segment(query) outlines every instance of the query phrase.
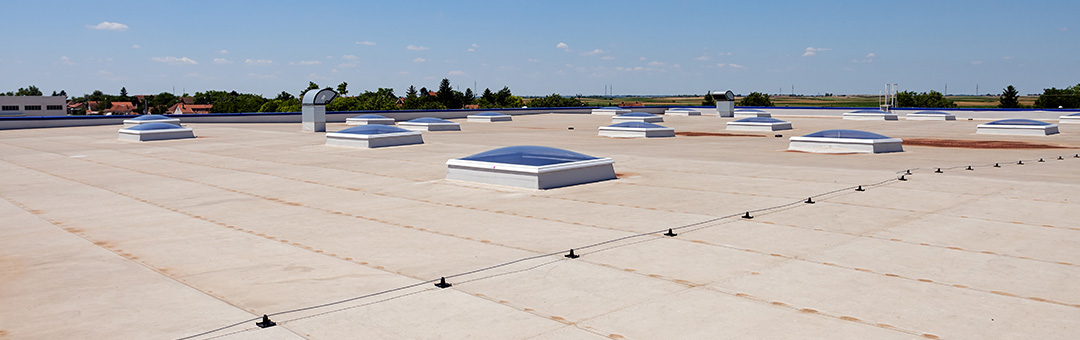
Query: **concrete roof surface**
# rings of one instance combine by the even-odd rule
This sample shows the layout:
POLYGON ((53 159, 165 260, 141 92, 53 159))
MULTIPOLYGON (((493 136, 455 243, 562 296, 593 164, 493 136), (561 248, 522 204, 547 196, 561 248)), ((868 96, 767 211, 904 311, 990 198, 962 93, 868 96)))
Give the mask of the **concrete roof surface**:
MULTIPOLYGON (((298 124, 190 124, 198 139, 137 143, 117 140, 117 126, 11 130, 0 134, 0 339, 53 339, 180 338, 243 322, 197 338, 250 339, 592 339, 617 338, 656 339, 1071 339, 1080 333, 1080 208, 1080 158, 1080 125, 1062 124, 1060 136, 976 136, 977 121, 851 121, 834 118, 787 117, 794 131, 648 139, 616 139, 596 136, 597 127, 610 125, 610 116, 545 114, 518 116, 503 124, 461 122, 461 132, 424 132, 425 144, 375 149, 326 147, 324 133, 300 133, 298 124), (544 145, 612 159, 620 179, 542 191, 445 180, 446 160, 511 145, 544 145), (895 137, 1030 142, 1057 145, 1067 149, 972 149, 904 145, 903 153, 833 155, 787 152, 788 138, 826 129, 858 129, 895 137), (647 235, 581 249, 585 245, 708 221, 676 230, 678 236, 647 235), (752 220, 730 217, 811 197, 817 202, 757 212, 752 220), (416 284, 407 288, 323 307, 279 314, 416 284), (260 330, 251 320, 269 313, 278 326, 260 330), (529 257, 535 258, 461 276, 453 275, 529 257), (577 260, 551 254, 573 248, 579 248, 577 260), (443 290, 428 282, 445 276, 453 286, 443 290), (915 169, 906 182, 893 180, 904 169, 915 169)), ((723 133, 728 118, 666 116, 664 125, 681 132, 723 133)), ((330 123, 329 132, 348 126, 330 123)))

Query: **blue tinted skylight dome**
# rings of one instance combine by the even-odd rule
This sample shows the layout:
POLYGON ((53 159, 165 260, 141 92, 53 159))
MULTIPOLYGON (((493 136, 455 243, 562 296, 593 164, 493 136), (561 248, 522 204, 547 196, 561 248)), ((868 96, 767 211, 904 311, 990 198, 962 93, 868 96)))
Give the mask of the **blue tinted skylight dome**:
POLYGON ((1080 113, 1075 113, 1071 114, 1067 115, 1067 116, 1071 116, 1076 117, 1080 116, 1080 113))
POLYGON ((921 115, 945 115, 950 116, 954 114, 942 111, 916 111, 918 112, 913 112, 908 114, 921 115))
POLYGON ((879 110, 855 110, 857 111, 852 111, 848 113, 853 113, 872 114, 889 114, 891 113, 879 110))
POLYGON ((485 112, 474 114, 474 116, 478 116, 497 117, 506 116, 506 115, 501 113, 488 111, 489 112, 485 112))
POLYGON ((368 135, 388 134, 395 133, 407 133, 412 131, 394 126, 388 125, 365 125, 348 128, 343 130, 337 131, 337 133, 357 134, 368 135))
POLYGON ((764 113, 767 111, 756 109, 737 109, 734 111, 738 112, 755 113, 764 113))
POLYGON ((351 118, 356 119, 387 119, 387 117, 375 114, 364 114, 366 115, 361 115, 353 117, 351 118))
POLYGON ((861 139, 889 139, 889 137, 870 132, 855 130, 835 129, 833 130, 826 130, 813 133, 803 136, 804 137, 836 138, 861 139))
POLYGON ((782 123, 787 122, 779 119, 766 117, 750 117, 741 119, 733 121, 736 122, 759 123, 782 123))
POLYGON ((495 149, 461 158, 461 160, 466 160, 521 165, 538 166, 567 163, 588 160, 599 159, 600 158, 557 148, 538 146, 513 146, 495 149))
POLYGON ((656 115, 644 112, 632 112, 624 114, 618 116, 620 117, 657 117, 656 115))
POLYGON ((1027 119, 1005 119, 983 124, 986 125, 1012 125, 1035 126, 1048 126, 1053 124, 1035 120, 1027 119))
POLYGON ((410 120, 407 122, 414 123, 453 123, 449 121, 442 119, 430 117, 424 117, 422 118, 418 118, 410 120))
POLYGON ((148 123, 139 125, 125 128, 126 130, 141 131, 163 130, 178 129, 184 129, 184 128, 174 124, 166 123, 148 123))
POLYGON ((668 110, 675 111, 697 111, 691 108, 672 108, 668 110))
POLYGON ((637 128, 656 129, 654 128, 666 129, 666 127, 659 125, 651 123, 641 122, 623 122, 611 125, 608 127, 625 128, 637 128))
POLYGON ((143 116, 136 117, 131 119, 131 120, 138 121, 146 121, 165 120, 169 120, 174 119, 161 115, 141 115, 143 116))
POLYGON ((608 110, 618 110, 622 108, 618 107, 614 107, 608 106, 610 107, 602 107, 599 109, 608 110))

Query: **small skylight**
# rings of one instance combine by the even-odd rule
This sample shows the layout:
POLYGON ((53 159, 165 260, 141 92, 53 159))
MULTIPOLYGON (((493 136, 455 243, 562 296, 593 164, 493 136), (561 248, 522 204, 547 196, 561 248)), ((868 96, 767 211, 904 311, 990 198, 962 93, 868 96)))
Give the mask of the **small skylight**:
POLYGON ((567 150, 549 147, 539 146, 512 146, 491 150, 465 157, 459 159, 463 160, 478 161, 496 163, 536 166, 550 165, 597 159, 599 158, 567 150))
POLYGON ((733 121, 735 122, 758 123, 785 123, 785 121, 778 119, 766 117, 749 117, 747 118, 740 119, 733 121))
POLYGON ((657 117, 656 115, 644 112, 632 112, 624 114, 618 116, 620 117, 657 117))
POLYGON ((364 115, 355 116, 350 118, 357 119, 388 119, 387 117, 375 114, 366 114, 364 115))
POLYGON ((620 122, 622 123, 613 124, 608 127, 625 128, 638 128, 653 129, 657 128, 664 129, 667 127, 651 123, 641 122, 620 122))
POLYGON ((1048 126, 1053 124, 1035 120, 1027 119, 1005 119, 983 124, 986 125, 1012 125, 1035 126, 1048 126))
POLYGON ((166 120, 171 120, 175 118, 171 118, 161 115, 143 115, 133 118, 129 119, 135 121, 145 121, 166 120))
POLYGON ((413 131, 389 125, 364 125, 349 128, 342 130, 336 132, 338 133, 372 135, 384 134, 399 133, 407 133, 413 131))
POLYGON ((826 130, 813 133, 803 136, 804 137, 836 138, 861 139, 889 139, 889 137, 870 132, 855 130, 835 129, 833 130, 826 130))
POLYGON ((162 130, 177 129, 184 129, 184 128, 174 124, 166 123, 148 123, 124 128, 127 130, 142 131, 162 130))
POLYGON ((410 123, 423 123, 427 124, 434 123, 453 123, 450 121, 446 120, 437 118, 429 117, 425 117, 421 118, 418 118, 407 121, 410 123))

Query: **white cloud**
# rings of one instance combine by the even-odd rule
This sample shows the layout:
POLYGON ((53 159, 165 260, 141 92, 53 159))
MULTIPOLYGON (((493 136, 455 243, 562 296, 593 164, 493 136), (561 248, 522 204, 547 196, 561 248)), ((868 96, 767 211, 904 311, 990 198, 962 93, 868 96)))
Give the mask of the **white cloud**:
POLYGON ((94 29, 101 30, 126 31, 130 27, 126 25, 121 23, 109 22, 105 21, 93 26, 88 25, 87 27, 94 29))
POLYGON ((229 51, 224 49, 218 51, 219 54, 229 54, 229 51))
POLYGON ((541 61, 539 59, 531 58, 530 58, 526 60, 529 62, 533 62, 533 63, 541 61))
POLYGON ((472 46, 465 51, 471 52, 475 52, 477 47, 479 47, 478 44, 474 44, 476 43, 470 45, 472 46))
POLYGON ((876 55, 875 53, 869 53, 862 59, 854 59, 850 62, 855 63, 871 63, 873 62, 876 55))
POLYGON ((74 65, 76 64, 72 62, 69 57, 65 56, 63 56, 59 59, 61 59, 61 64, 66 65, 74 65))
POLYGON ((415 51, 419 51, 428 50, 429 48, 424 46, 408 45, 406 48, 409 50, 415 51))
POLYGON ((710 60, 710 57, 708 56, 701 56, 696 58, 693 60, 702 61, 706 61, 710 60))
POLYGON ((315 73, 312 73, 308 75, 309 80, 310 79, 321 80, 327 80, 331 79, 329 77, 320 75, 315 73))
POLYGON ((186 57, 182 57, 178 58, 169 56, 170 57, 152 57, 151 60, 159 62, 166 63, 172 65, 182 65, 184 64, 195 65, 199 64, 194 60, 190 59, 186 57))
POLYGON ((224 58, 216 58, 211 61, 215 64, 230 64, 233 62, 229 60, 224 58))
POLYGON ((971 65, 978 65, 982 64, 982 61, 973 61, 972 60, 971 65))
POLYGON ((636 71, 644 70, 644 68, 640 66, 638 66, 633 69, 636 71))
POLYGON ((313 60, 315 61, 301 61, 297 64, 302 65, 316 65, 321 64, 321 61, 313 60))
POLYGON ((357 56, 353 55, 343 55, 341 58, 341 59, 346 60, 357 60, 358 58, 357 56))
POLYGON ((448 72, 448 75, 453 76, 462 76, 466 74, 465 72, 457 70, 456 70, 448 72))
POLYGON ((562 49, 565 51, 569 52, 570 50, 569 46, 565 43, 561 42, 556 45, 557 50, 558 49, 562 49))
POLYGON ((273 64, 273 60, 263 59, 252 59, 248 58, 250 59, 245 59, 245 64, 260 66, 264 66, 273 64))
POLYGON ((827 48, 821 48, 807 47, 803 55, 802 54, 803 57, 814 56, 818 53, 816 52, 827 51, 831 49, 827 48))
POLYGON ((648 63, 649 66, 662 66, 665 64, 662 62, 657 61, 653 61, 648 63))
POLYGON ((355 44, 369 46, 373 46, 377 44, 375 42, 367 41, 359 41, 355 44))
POLYGON ((268 74, 249 73, 248 76, 253 78, 260 79, 268 80, 271 79, 277 79, 276 75, 268 74))
POLYGON ((606 53, 608 52, 601 49, 593 49, 595 50, 584 52, 582 52, 581 55, 586 56, 593 56, 606 53))
POLYGON ((730 56, 734 54, 731 52, 720 52, 716 55, 721 56, 730 56))
POLYGON ((1067 32, 1069 30, 1068 27, 1062 27, 1058 30, 1062 32, 1067 32))
POLYGON ((1011 60, 1014 58, 1010 56, 1006 56, 1001 58, 1004 60, 1011 60))
POLYGON ((718 67, 724 67, 728 65, 724 63, 723 63, 719 63, 715 65, 718 67))
POLYGON ((422 63, 426 61, 426 59, 417 57, 412 61, 415 63, 422 63))
POLYGON ((605 56, 600 59, 605 60, 612 60, 616 59, 615 57, 611 56, 605 56))
POLYGON ((731 66, 733 68, 743 68, 743 65, 731 63, 727 65, 731 66))
POLYGON ((639 60, 642 61, 646 61, 649 60, 645 57, 640 57, 639 60))
POLYGON ((399 71, 398 74, 401 75, 406 75, 411 74, 407 71, 399 71))
POLYGON ((355 63, 342 63, 336 66, 339 68, 353 68, 357 66, 357 64, 355 63))
POLYGON ((141 49, 141 45, 137 44, 134 44, 130 47, 133 49, 141 49))

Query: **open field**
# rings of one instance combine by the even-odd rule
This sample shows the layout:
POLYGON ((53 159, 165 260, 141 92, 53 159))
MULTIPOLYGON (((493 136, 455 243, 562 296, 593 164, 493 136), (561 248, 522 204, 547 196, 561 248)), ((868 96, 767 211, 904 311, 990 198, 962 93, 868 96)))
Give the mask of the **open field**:
MULTIPOLYGON (((800 97, 774 96, 770 98, 776 106, 803 106, 826 107, 878 107, 880 100, 880 96, 868 95, 854 95, 850 96, 816 97, 800 97)), ((676 105, 699 106, 703 100, 703 96, 676 96, 674 97, 621 97, 609 99, 605 98, 579 98, 589 106, 610 106, 622 103, 630 103, 639 102, 647 106, 676 105)), ((997 106, 999 99, 995 96, 949 96, 948 98, 953 101, 961 108, 993 108, 997 106)), ((1023 96, 1019 98, 1021 105, 1032 106, 1037 96, 1023 96)))

